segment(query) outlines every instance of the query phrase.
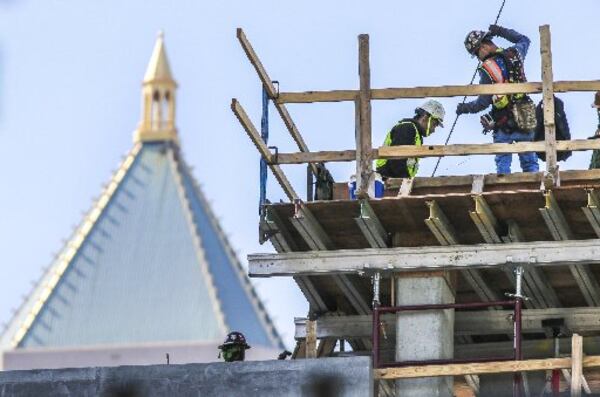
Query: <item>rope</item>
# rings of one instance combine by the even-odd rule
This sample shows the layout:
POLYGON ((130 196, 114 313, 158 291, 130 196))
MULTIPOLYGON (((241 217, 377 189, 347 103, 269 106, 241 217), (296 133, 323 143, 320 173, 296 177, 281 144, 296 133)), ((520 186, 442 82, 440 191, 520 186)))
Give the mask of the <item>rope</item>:
MULTIPOLYGON (((448 145, 450 139, 455 128, 460 115, 456 115, 455 119, 453 123, 450 131, 445 141, 444 145, 448 145)), ((495 19, 494 25, 497 24, 505 6, 506 0, 503 0, 499 10, 495 19)), ((469 84, 472 85, 477 75, 477 72, 479 68, 481 63, 479 62, 473 74, 469 84)), ((438 157, 437 160, 436 165, 433 171, 431 176, 434 177, 441 161, 442 157, 438 157)), ((466 103, 467 96, 465 95, 462 100, 462 104, 466 103)))
MULTIPOLYGON (((269 97, 267 91, 263 86, 262 95, 262 106, 261 129, 261 136, 265 144, 269 143, 268 142, 269 132, 268 113, 269 97)), ((267 170, 267 164, 265 159, 261 155, 260 164, 260 178, 259 176, 260 184, 259 209, 259 214, 263 215, 262 214, 263 207, 266 201, 267 170)))

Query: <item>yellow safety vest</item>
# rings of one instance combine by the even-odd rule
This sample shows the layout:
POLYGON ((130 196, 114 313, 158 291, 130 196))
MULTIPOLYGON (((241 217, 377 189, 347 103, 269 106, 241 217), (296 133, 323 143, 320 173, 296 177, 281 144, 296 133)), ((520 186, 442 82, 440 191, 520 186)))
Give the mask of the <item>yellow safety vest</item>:
MULTIPOLYGON (((406 161, 407 171, 410 178, 413 178, 417 175, 419 159, 417 158, 407 158, 406 161)), ((416 124, 412 121, 402 121, 397 124, 393 128, 406 124, 411 124, 415 130, 415 146, 422 146, 422 139, 418 128, 416 124)), ((391 134, 392 130, 389 130, 387 134, 383 143, 383 146, 391 146, 392 140, 391 134)), ((376 168, 384 167, 387 163, 389 159, 376 159, 376 168)))

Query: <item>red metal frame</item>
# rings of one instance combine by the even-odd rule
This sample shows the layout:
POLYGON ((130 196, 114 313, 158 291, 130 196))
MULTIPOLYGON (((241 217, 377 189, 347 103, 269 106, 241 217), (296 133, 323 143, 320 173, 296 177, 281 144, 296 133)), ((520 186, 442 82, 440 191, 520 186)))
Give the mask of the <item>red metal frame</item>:
MULTIPOLYGON (((409 305, 386 307, 382 307, 375 305, 373 311, 372 335, 373 347, 373 368, 431 365, 440 364, 469 363, 499 361, 522 360, 521 342, 522 338, 521 334, 522 326, 521 319, 522 303, 522 299, 518 297, 514 300, 485 302, 465 303, 437 304, 409 305), (379 327, 381 314, 388 313, 394 313, 412 311, 421 311, 447 309, 471 309, 495 307, 496 306, 506 307, 511 305, 514 309, 514 322, 513 341, 514 355, 511 357, 495 357, 464 359, 442 359, 417 361, 387 362, 384 363, 380 361, 380 332, 379 327)), ((521 396, 521 377, 520 373, 515 373, 513 385, 513 396, 521 396)))

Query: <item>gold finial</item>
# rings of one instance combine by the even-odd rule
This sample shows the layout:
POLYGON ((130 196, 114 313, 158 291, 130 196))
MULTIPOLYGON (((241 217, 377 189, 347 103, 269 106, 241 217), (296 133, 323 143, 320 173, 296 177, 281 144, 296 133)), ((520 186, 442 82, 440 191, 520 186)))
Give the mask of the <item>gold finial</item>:
POLYGON ((164 33, 159 30, 151 57, 143 79, 143 90, 142 117, 138 127, 134 134, 134 142, 162 141, 173 141, 177 142, 177 136, 175 124, 175 93, 177 85, 172 76, 164 44, 164 33))

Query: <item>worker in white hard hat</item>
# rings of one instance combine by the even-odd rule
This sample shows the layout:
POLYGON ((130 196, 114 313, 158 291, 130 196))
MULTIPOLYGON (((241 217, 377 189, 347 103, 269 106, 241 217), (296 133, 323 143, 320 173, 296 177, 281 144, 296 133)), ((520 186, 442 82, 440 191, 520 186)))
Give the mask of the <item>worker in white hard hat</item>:
MULTIPOLYGON (((428 100, 420 106, 416 108, 414 117, 401 120, 387 133, 383 145, 385 146, 410 145, 421 146, 424 138, 433 134, 438 126, 443 127, 443 122, 445 114, 445 110, 440 102, 433 100, 428 100)), ((376 162, 376 171, 381 174, 384 179, 389 178, 412 178, 417 175, 419 158, 411 158, 398 160, 378 159, 376 162)))

